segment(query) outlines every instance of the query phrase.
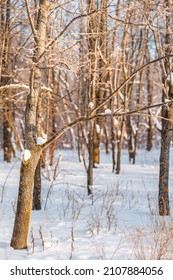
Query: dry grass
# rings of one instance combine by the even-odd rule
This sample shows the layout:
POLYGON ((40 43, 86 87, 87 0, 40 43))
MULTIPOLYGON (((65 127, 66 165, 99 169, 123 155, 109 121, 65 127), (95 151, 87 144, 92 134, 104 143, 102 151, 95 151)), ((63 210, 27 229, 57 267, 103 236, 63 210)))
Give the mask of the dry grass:
POLYGON ((170 217, 162 218, 158 217, 153 224, 153 225, 150 229, 144 228, 146 229, 138 229, 135 233, 133 239, 135 239, 135 241, 133 247, 133 252, 136 259, 141 260, 172 260, 173 258, 173 223, 170 217))

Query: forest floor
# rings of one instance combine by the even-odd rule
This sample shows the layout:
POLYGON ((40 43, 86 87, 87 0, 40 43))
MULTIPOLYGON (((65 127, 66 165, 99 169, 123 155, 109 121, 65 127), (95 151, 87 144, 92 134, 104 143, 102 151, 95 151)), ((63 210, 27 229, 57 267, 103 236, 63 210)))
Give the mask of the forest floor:
MULTIPOLYGON (((173 259, 173 215, 166 217, 159 217, 157 204, 158 192, 159 170, 159 159, 160 151, 156 149, 150 152, 143 150, 138 151, 135 165, 129 164, 127 152, 123 150, 122 160, 121 175, 112 174, 111 155, 102 153, 100 166, 94 170, 94 181, 93 196, 88 198, 86 187, 86 173, 83 163, 79 162, 76 151, 67 150, 57 151, 56 161, 61 151, 62 157, 56 179, 52 181, 53 171, 49 169, 51 180, 46 179, 48 172, 44 169, 42 179, 42 210, 38 211, 32 211, 27 250, 13 250, 10 246, 10 241, 12 233, 14 220, 18 189, 20 159, 14 159, 12 163, 8 164, 3 162, 1 153, 0 167, 0 259, 5 260, 27 260, 39 259, 66 260, 70 259, 79 260, 87 260, 114 259, 118 260, 151 259, 173 259)), ((170 201, 171 211, 173 214, 173 156, 170 161, 170 201)))

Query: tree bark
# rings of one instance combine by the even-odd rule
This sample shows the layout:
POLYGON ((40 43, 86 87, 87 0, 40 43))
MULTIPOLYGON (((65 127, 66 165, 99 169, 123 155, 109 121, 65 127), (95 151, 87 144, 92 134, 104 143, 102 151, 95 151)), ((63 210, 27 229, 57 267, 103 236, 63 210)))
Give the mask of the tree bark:
POLYGON ((37 112, 38 100, 40 92, 41 84, 41 71, 37 64, 41 63, 40 58, 41 54, 44 52, 45 46, 46 35, 47 21, 49 6, 50 1, 46 0, 40 0, 39 5, 40 3, 37 21, 37 25, 36 30, 33 30, 36 42, 35 52, 33 58, 33 66, 31 71, 30 84, 30 91, 28 95, 27 100, 25 112, 25 130, 26 148, 30 151, 31 157, 25 162, 23 159, 21 166, 21 170, 19 188, 17 207, 16 215, 12 237, 11 242, 11 246, 15 249, 23 249, 27 247, 27 240, 31 213, 33 197, 33 189, 34 177, 35 171, 41 155, 42 147, 36 144, 37 132, 37 112))
MULTIPOLYGON (((3 86, 9 85, 7 84, 11 82, 11 74, 10 76, 11 68, 11 63, 9 55, 10 53, 10 27, 11 1, 9 0, 4 4, 2 4, 1 17, 2 22, 1 23, 1 27, 4 32, 4 35, 2 39, 3 40, 2 45, 2 59, 1 78, 0 85, 3 86), (6 14, 4 16, 4 11, 2 10, 6 10, 6 14)), ((12 127, 11 123, 12 121, 12 112, 11 114, 12 109, 10 97, 11 93, 11 89, 4 89, 3 94, 4 103, 3 114, 3 145, 4 157, 4 161, 11 162, 12 158, 13 151, 12 142, 12 127)))
POLYGON ((37 147, 31 151, 31 158, 26 162, 22 162, 20 170, 20 180, 18 197, 16 214, 13 232, 12 236, 11 243, 10 245, 15 249, 26 249, 27 247, 27 240, 29 228, 30 218, 32 205, 32 201, 33 191, 32 193, 33 185, 34 175, 37 164, 40 157, 41 151, 41 147, 37 147))
MULTIPOLYGON (((89 91, 89 99, 91 103, 92 101, 93 107, 96 107, 96 84, 97 78, 96 74, 98 63, 98 59, 96 50, 98 43, 98 35, 94 33, 97 33, 97 29, 96 20, 94 16, 92 15, 90 19, 89 17, 88 24, 88 39, 89 59, 90 66, 89 73, 90 79, 91 81, 89 91)), ((88 146, 89 162, 87 172, 87 185, 88 195, 92 194, 93 178, 94 155, 94 136, 95 122, 94 120, 90 122, 88 137, 88 146)), ((89 0, 88 3, 88 13, 92 12, 95 8, 95 1, 93 0, 89 0)))
MULTIPOLYGON (((173 112, 173 103, 168 104, 170 105, 166 105, 162 107, 162 118, 163 116, 162 123, 161 141, 160 164, 159 187, 158 203, 159 207, 159 215, 164 216, 170 215, 169 196, 169 190, 168 186, 169 182, 169 163, 170 145, 172 136, 173 124, 172 126, 173 112)), ((162 100, 164 102, 166 98, 173 101, 173 82, 171 79, 172 67, 170 58, 166 59, 164 64, 165 68, 166 75, 170 75, 170 80, 168 81, 162 72, 163 78, 163 83, 165 87, 163 91, 162 100)), ((171 19, 169 13, 166 16, 166 23, 165 46, 165 54, 168 55, 172 52, 171 51, 172 33, 170 33, 171 23, 171 19)), ((170 0, 166 0, 166 6, 168 10, 171 8, 171 4, 170 0)))
POLYGON ((37 165, 34 176, 34 183, 33 196, 33 200, 32 209, 35 210, 41 210, 41 158, 40 158, 37 165))
POLYGON ((94 158, 94 143, 93 139, 94 131, 95 127, 94 129, 94 121, 91 121, 90 125, 89 140, 88 144, 89 148, 89 162, 87 172, 87 185, 88 195, 92 195, 93 181, 93 174, 94 158))

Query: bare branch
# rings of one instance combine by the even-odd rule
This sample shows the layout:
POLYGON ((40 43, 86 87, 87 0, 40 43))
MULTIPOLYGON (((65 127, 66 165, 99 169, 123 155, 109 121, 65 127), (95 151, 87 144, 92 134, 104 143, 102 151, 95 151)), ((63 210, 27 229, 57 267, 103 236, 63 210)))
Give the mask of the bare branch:
POLYGON ((91 111, 91 114, 95 113, 98 110, 108 103, 108 101, 109 101, 115 96, 117 92, 121 90, 132 78, 136 76, 136 74, 142 71, 150 65, 160 61, 169 57, 173 57, 173 54, 169 55, 168 55, 161 57, 160 57, 145 64, 133 72, 132 75, 129 76, 116 90, 112 92, 108 98, 106 98, 106 100, 101 103, 95 108, 91 111))
POLYGON ((90 16, 90 15, 100 12, 100 10, 93 10, 92 12, 84 14, 81 14, 75 17, 71 20, 70 21, 60 33, 53 39, 48 43, 45 49, 40 56, 38 61, 36 62, 38 63, 40 59, 44 56, 48 48, 52 46, 65 32, 69 27, 70 26, 71 26, 73 22, 81 18, 90 16))
POLYGON ((34 26, 34 23, 32 19, 31 14, 28 3, 28 0, 25 0, 25 1, 27 12, 28 17, 30 24, 32 32, 33 33, 35 42, 36 42, 37 38, 37 34, 36 30, 34 26))
POLYGON ((69 129, 73 127, 82 122, 85 122, 90 121, 99 117, 102 118, 108 117, 113 117, 118 116, 116 117, 122 116, 135 114, 139 114, 141 112, 149 109, 163 106, 170 103, 173 103, 173 100, 172 100, 161 103, 159 103, 148 106, 148 105, 138 109, 126 112, 124 112, 120 113, 121 108, 120 108, 111 114, 100 113, 100 114, 91 115, 91 113, 87 116, 82 116, 78 118, 72 122, 63 127, 61 130, 54 135, 46 142, 42 145, 42 149, 44 149, 46 148, 61 136, 69 129))

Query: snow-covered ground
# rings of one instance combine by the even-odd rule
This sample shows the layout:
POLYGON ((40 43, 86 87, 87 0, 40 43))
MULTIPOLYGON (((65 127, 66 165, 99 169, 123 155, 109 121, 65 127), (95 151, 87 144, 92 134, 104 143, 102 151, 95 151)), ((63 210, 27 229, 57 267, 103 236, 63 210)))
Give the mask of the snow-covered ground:
MULTIPOLYGON (((0 259, 4 260, 9 259, 19 260, 34 259, 60 259, 65 260, 69 259, 82 260, 116 259, 116 260, 153 259, 173 259, 173 229, 172 216, 163 218, 158 216, 158 209, 157 205, 159 172, 159 157, 160 151, 156 150, 149 152, 145 150, 139 150, 137 156, 137 161, 135 166, 128 163, 128 156, 126 151, 123 152, 122 159, 122 168, 120 176, 112 173, 111 155, 106 155, 102 153, 100 168, 94 169, 94 182, 93 197, 88 197, 86 187, 86 173, 83 163, 78 162, 77 151, 61 151, 62 157, 57 176, 55 181, 46 180, 47 172, 43 170, 42 185, 43 183, 42 196, 42 211, 32 211, 27 250, 14 250, 10 247, 10 243, 15 215, 15 211, 18 189, 20 159, 14 159, 11 164, 3 163, 1 154, 0 169, 0 259)), ((173 156, 170 162, 170 204, 172 213, 173 213, 173 156)), ((57 151, 56 157, 57 159, 60 151, 57 151)))

